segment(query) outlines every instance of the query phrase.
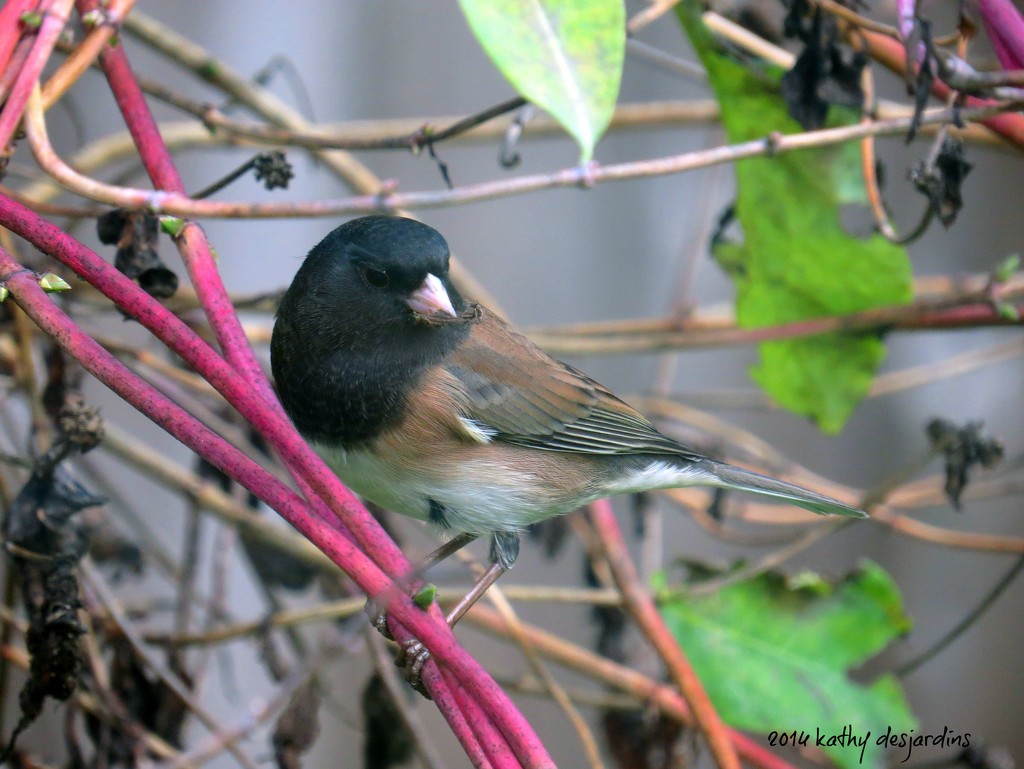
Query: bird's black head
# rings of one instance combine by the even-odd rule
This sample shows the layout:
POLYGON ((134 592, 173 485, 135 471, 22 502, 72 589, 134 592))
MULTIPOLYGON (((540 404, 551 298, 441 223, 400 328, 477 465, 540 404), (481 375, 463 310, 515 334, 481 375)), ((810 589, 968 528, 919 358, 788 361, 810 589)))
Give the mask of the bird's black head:
POLYGON ((309 418, 319 420, 328 411, 336 410, 328 401, 344 398, 357 401, 375 397, 369 390, 384 387, 388 381, 408 382, 418 370, 439 359, 465 336, 475 315, 448 278, 449 248, 439 232, 413 219, 367 215, 336 228, 311 250, 280 303, 271 344, 272 369, 284 404, 304 434, 303 413, 310 410, 309 418), (351 392, 358 386, 366 393, 351 392))
POLYGON ((437 231, 415 220, 384 216, 367 216, 349 222, 335 229, 313 248, 296 275, 279 308, 278 322, 294 325, 306 344, 336 346, 359 347, 364 341, 374 347, 388 342, 391 336, 419 338, 427 327, 461 319, 467 312, 466 304, 448 278, 449 251, 447 243, 437 231))

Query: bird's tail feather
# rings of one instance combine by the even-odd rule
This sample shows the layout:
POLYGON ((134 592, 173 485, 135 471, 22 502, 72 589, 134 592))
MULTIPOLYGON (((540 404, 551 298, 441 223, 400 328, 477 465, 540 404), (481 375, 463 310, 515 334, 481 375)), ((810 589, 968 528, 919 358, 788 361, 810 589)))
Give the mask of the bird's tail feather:
POLYGON ((710 484, 730 489, 734 489, 784 500, 815 513, 823 515, 830 514, 862 518, 867 517, 866 513, 832 498, 789 483, 771 478, 727 464, 705 459, 700 462, 717 479, 718 483, 710 484))

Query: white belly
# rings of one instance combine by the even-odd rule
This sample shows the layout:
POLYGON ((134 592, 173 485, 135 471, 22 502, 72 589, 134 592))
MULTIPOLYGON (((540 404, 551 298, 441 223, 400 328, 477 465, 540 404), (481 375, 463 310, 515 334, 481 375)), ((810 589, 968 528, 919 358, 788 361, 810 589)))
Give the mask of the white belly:
POLYGON ((466 532, 482 535, 497 531, 515 531, 538 521, 569 512, 596 497, 554 501, 533 492, 538 486, 537 479, 526 473, 512 471, 505 467, 489 467, 465 468, 457 482, 434 475, 417 474, 364 450, 344 451, 313 443, 313 447, 349 488, 383 508, 421 520, 430 520, 430 499, 444 507, 445 528, 454 532, 466 532), (487 479, 483 482, 466 481, 466 478, 487 479))

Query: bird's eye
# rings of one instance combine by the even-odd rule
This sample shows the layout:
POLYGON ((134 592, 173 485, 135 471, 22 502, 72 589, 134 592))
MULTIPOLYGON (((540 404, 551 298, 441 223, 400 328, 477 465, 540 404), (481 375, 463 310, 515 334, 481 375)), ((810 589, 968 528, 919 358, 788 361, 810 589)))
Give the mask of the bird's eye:
POLYGON ((389 282, 389 278, 386 272, 372 267, 368 267, 364 269, 364 275, 365 279, 369 285, 375 288, 384 288, 388 286, 389 282))

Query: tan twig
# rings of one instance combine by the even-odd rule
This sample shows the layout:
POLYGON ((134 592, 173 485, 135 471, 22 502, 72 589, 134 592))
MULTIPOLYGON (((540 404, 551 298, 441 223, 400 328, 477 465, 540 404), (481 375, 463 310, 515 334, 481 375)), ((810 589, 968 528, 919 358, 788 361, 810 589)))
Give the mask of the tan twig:
MULTIPOLYGON (((888 330, 915 330, 1020 325, 1024 319, 1010 320, 996 310, 996 303, 1016 303, 1024 299, 1024 274, 1020 273, 1002 285, 972 290, 958 290, 943 297, 918 299, 909 304, 874 308, 848 314, 828 316, 754 328, 739 328, 731 318, 705 313, 694 313, 684 319, 655 319, 639 324, 629 321, 618 325, 623 330, 600 333, 582 333, 557 329, 527 329, 527 334, 540 346, 553 355, 593 356, 757 344, 765 341, 793 338, 836 332, 858 332, 888 330)), ((604 327, 610 327, 616 322, 605 322, 604 327)))
POLYGON ((850 523, 850 519, 833 520, 819 519, 818 525, 809 527, 799 538, 749 564, 716 578, 709 579, 693 585, 688 585, 678 593, 682 596, 710 595, 721 589, 755 577, 780 566, 787 561, 806 550, 850 523))
MULTIPOLYGON (((292 627, 352 617, 362 612, 365 606, 365 598, 352 598, 306 607, 278 611, 261 619, 222 625, 199 633, 189 634, 152 633, 145 636, 147 642, 168 646, 212 645, 248 636, 258 636, 270 629, 292 627)), ((621 597, 617 590, 608 589, 566 588, 547 586, 504 585, 502 589, 505 596, 515 601, 528 602, 617 606, 621 604, 621 597)), ((439 588, 435 599, 442 605, 454 605, 464 596, 465 590, 458 588, 439 588)))
POLYGON ((631 35, 635 34, 661 17, 672 10, 675 6, 679 4, 680 0, 653 0, 646 7, 639 11, 627 21, 627 32, 631 35))
POLYGON ((226 522, 245 529, 247 533, 265 544, 307 562, 319 564, 322 568, 332 570, 336 568, 316 547, 293 531, 276 526, 268 519, 255 515, 252 510, 189 471, 169 461, 167 457, 136 441, 132 441, 114 426, 107 424, 107 435, 100 448, 113 454, 159 483, 182 493, 226 522))
MULTIPOLYGON (((410 132, 425 125, 437 125, 457 120, 459 116, 436 116, 359 121, 313 126, 307 131, 267 127, 266 142, 279 146, 315 147, 318 139, 335 140, 339 143, 370 140, 375 137, 410 132)), ((718 119, 719 111, 715 100, 663 101, 618 105, 608 130, 664 127, 672 125, 713 122, 718 119)), ((248 140, 230 127, 213 135, 206 126, 194 121, 161 122, 160 131, 169 149, 174 150, 231 146, 245 148, 260 146, 263 142, 257 134, 248 140)), ((96 139, 70 157, 68 164, 85 175, 94 175, 106 166, 125 160, 137 161, 137 149, 129 132, 119 132, 96 139)), ((59 215, 84 215, 92 209, 67 206, 48 206, 50 202, 65 191, 49 177, 41 177, 16 192, 16 199, 44 213, 59 215)), ((502 136, 507 128, 505 121, 496 121, 479 126, 453 139, 457 143, 493 140, 502 136)), ((530 124, 526 139, 545 137, 565 132, 550 116, 538 115, 530 124)))
POLYGON ((50 109, 92 65, 117 31, 121 22, 135 4, 135 0, 111 0, 104 7, 87 35, 73 52, 52 75, 43 88, 43 102, 45 111, 50 109))
MULTIPOLYGON (((588 762, 592 769, 603 769, 604 765, 593 733, 562 686, 547 669, 538 653, 523 630, 522 622, 506 597, 502 588, 497 585, 492 585, 485 595, 494 606, 509 628, 511 636, 520 649, 537 678, 542 682, 554 701, 563 712, 579 738, 588 762)), ((456 554, 462 561, 470 563, 475 575, 479 579, 484 573, 485 569, 463 550, 456 554)))
MULTIPOLYGON (((644 710, 648 704, 627 694, 618 694, 597 690, 566 687, 565 691, 572 701, 577 705, 605 710, 631 711, 644 710)), ((524 694, 546 698, 550 697, 550 692, 542 682, 531 676, 513 677, 496 675, 495 680, 505 688, 524 694)))
POLYGON ((941 546, 1001 553, 1024 553, 1024 538, 993 535, 971 532, 956 531, 936 526, 897 512, 888 507, 883 506, 876 509, 872 515, 872 519, 906 535, 941 546))
MULTIPOLYGON (((875 378, 866 397, 871 398, 886 396, 965 375, 991 365, 997 365, 1024 355, 1024 336, 990 346, 946 357, 942 359, 879 374, 875 378)), ((705 409, 732 409, 747 408, 773 410, 778 408, 763 391, 746 388, 678 392, 674 398, 690 407, 705 409)))
POLYGON ((205 740, 189 750, 155 765, 157 769, 183 769, 201 766, 225 751, 229 751, 235 746, 286 706, 294 693, 309 680, 316 670, 326 660, 326 655, 321 654, 311 660, 307 660, 303 666, 289 675, 278 687, 272 698, 257 709, 243 716, 232 726, 224 726, 217 730, 205 740))
POLYGON ((1019 336, 1013 339, 995 345, 950 356, 938 361, 910 367, 878 375, 869 390, 868 397, 887 395, 963 375, 986 366, 999 364, 1020 356, 1024 353, 1024 336, 1019 336))
POLYGON ((864 16, 834 0, 811 0, 812 4, 820 7, 827 12, 857 28, 865 29, 883 34, 897 40, 901 40, 901 35, 896 27, 882 23, 864 16))
MULTIPOLYGON (((217 218, 274 218, 304 216, 335 216, 343 213, 397 211, 402 209, 431 208, 493 199, 566 186, 590 186, 596 183, 674 174, 746 158, 842 143, 867 135, 900 132, 909 127, 912 117, 787 135, 774 134, 763 139, 653 160, 567 169, 557 172, 483 183, 434 192, 395 193, 386 190, 382 193, 335 200, 277 203, 263 203, 193 200, 181 194, 108 185, 80 174, 65 163, 50 144, 37 87, 29 99, 26 111, 26 127, 35 157, 41 166, 60 183, 80 195, 118 207, 144 210, 186 217, 217 218)), ((959 114, 962 119, 975 119, 1011 109, 1016 105, 1006 104, 961 110, 959 114)), ((939 109, 925 112, 922 123, 946 123, 953 119, 952 111, 939 109)), ((486 302, 480 287, 467 288, 469 294, 486 302)))
MULTIPOLYGON (((291 129, 240 121, 212 108, 206 108, 199 117, 217 135, 221 133, 248 143, 300 147, 312 150, 338 149, 381 141, 385 138, 421 132, 425 126, 443 125, 460 120, 455 115, 416 119, 399 119, 351 122, 335 125, 311 126, 303 129, 291 129)), ((717 104, 710 99, 690 102, 659 102, 618 105, 609 124, 609 130, 715 121, 719 114, 717 104)), ((448 140, 458 142, 492 140, 502 138, 510 121, 500 119, 479 125, 448 140)), ((564 129, 549 116, 542 115, 531 121, 526 135, 532 137, 564 135, 564 129)))
MULTIPOLYGON (((188 68, 203 80, 212 84, 234 99, 277 126, 297 130, 309 130, 310 124, 299 112, 247 77, 236 71, 225 62, 216 58, 193 41, 154 19, 136 11, 125 20, 123 27, 125 31, 176 62, 188 68)), ((348 152, 332 151, 317 155, 334 173, 357 192, 369 193, 378 191, 380 182, 374 174, 348 152)))
POLYGON ((665 665, 672 680, 684 697, 692 713, 693 718, 706 740, 711 754, 719 769, 739 769, 740 765, 735 748, 719 716, 684 651, 672 636, 657 610, 651 597, 641 585, 634 564, 630 558, 608 501, 600 500, 589 505, 590 517, 599 538, 616 584, 622 594, 626 610, 654 648, 665 665))

